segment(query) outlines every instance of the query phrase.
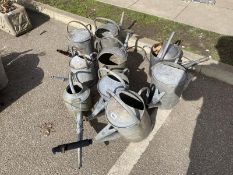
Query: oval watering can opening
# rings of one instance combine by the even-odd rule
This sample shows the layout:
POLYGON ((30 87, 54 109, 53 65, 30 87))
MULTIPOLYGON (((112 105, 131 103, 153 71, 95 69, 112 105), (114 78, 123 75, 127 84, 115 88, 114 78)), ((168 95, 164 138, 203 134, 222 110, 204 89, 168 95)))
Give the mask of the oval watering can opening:
POLYGON ((102 38, 106 36, 109 36, 110 32, 109 30, 102 28, 100 29, 98 29, 95 34, 97 34, 95 35, 99 38, 102 38))
MULTIPOLYGON (((76 93, 77 93, 81 92, 82 88, 81 89, 78 85, 74 85, 74 89, 76 93)), ((70 86, 67 87, 67 91, 69 94, 73 94, 71 90, 70 86)))
POLYGON ((140 110, 144 110, 144 106, 143 102, 142 102, 138 99, 131 97, 123 93, 120 93, 119 96, 122 101, 127 105, 133 108, 140 110))
POLYGON ((119 64, 112 62, 114 61, 109 60, 114 57, 115 57, 115 55, 110 53, 106 53, 102 55, 99 59, 99 60, 102 64, 109 65, 117 65, 119 64))
MULTIPOLYGON (((114 76, 110 74, 106 76, 108 76, 108 77, 118 82, 119 82, 121 81, 114 76)), ((130 83, 125 80, 122 80, 127 84, 128 84, 130 83)))

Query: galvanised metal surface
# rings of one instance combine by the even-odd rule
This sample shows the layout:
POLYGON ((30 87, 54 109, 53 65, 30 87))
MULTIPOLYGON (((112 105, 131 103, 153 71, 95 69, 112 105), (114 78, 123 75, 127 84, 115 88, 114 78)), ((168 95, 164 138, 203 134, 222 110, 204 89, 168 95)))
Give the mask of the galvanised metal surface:
POLYGON ((0 90, 6 87, 8 83, 8 79, 6 73, 5 72, 4 65, 3 67, 1 56, 0 57, 0 90))
POLYGON ((84 24, 78 21, 72 21, 67 24, 67 29, 69 44, 69 48, 75 47, 81 54, 90 55, 93 51, 93 35, 91 31, 91 29, 91 25, 87 24, 89 25, 84 25, 84 24), (70 26, 72 23, 76 23, 84 27, 85 28, 76 28, 72 30, 71 31, 70 26), (88 26, 90 27, 90 29, 88 29, 88 26))
POLYGON ((89 86, 93 85, 93 83, 97 82, 97 73, 96 60, 95 56, 83 55, 80 55, 73 57, 70 62, 69 65, 71 69, 71 73, 72 71, 75 75, 77 80, 78 81, 83 84, 89 87, 89 86))
POLYGON ((109 94, 112 96, 111 97, 106 107, 106 116, 108 121, 122 137, 131 142, 136 142, 140 141, 144 139, 148 136, 152 129, 152 124, 144 102, 140 95, 132 91, 126 90, 122 91, 120 91, 115 94, 110 91, 109 90, 109 94))

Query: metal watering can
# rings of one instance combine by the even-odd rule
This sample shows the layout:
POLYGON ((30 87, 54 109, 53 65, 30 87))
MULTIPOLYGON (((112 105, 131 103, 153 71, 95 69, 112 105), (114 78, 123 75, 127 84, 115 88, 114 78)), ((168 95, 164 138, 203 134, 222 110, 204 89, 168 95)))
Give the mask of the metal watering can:
POLYGON ((68 41, 69 39, 70 43, 71 44, 69 44, 71 48, 74 47, 82 54, 86 55, 90 55, 93 51, 93 35, 91 31, 91 26, 90 24, 86 25, 78 21, 72 21, 67 24, 68 41), (70 27, 71 23, 77 23, 83 26, 85 28, 76 28, 72 30, 70 30, 70 27), (89 30, 88 28, 89 25, 89 30))
POLYGON ((163 44, 161 43, 155 44, 151 47, 150 58, 150 67, 151 67, 159 62, 165 60, 163 61, 176 62, 180 62, 183 55, 183 52, 181 48, 179 47, 180 41, 175 42, 177 43, 172 44, 171 41, 175 33, 174 31, 170 36, 168 40, 168 41, 163 44))
POLYGON ((97 85, 97 89, 100 95, 100 99, 98 101, 95 105, 91 115, 90 114, 90 119, 92 119, 96 117, 104 108, 105 106, 105 102, 109 101, 110 97, 108 91, 115 93, 118 91, 121 91, 129 88, 129 82, 128 77, 124 74, 129 71, 126 68, 122 73, 116 72, 114 72, 108 69, 104 68, 100 68, 98 71, 98 75, 100 78, 97 85), (106 72, 106 75, 101 78, 100 72, 106 72))
POLYGON ((117 138, 117 135, 121 136, 127 140, 131 142, 138 142, 144 139, 148 136, 152 129, 152 123, 142 98, 139 94, 129 90, 123 90, 115 94, 109 90, 108 92, 111 97, 109 101, 106 106, 106 117, 109 123, 94 139, 98 142, 106 141, 107 139, 111 140, 117 138))
POLYGON ((89 87, 94 83, 97 81, 97 75, 96 58, 95 53, 93 53, 89 56, 90 55, 78 55, 73 57, 70 62, 69 65, 71 69, 71 73, 72 71, 75 75, 77 80, 81 83, 89 87))
POLYGON ((122 36, 122 31, 121 27, 123 23, 124 16, 124 12, 123 11, 119 25, 114 21, 110 19, 99 17, 98 17, 94 20, 95 32, 95 38, 96 36, 95 45, 95 49, 97 49, 98 50, 100 43, 101 40, 101 46, 102 48, 113 47, 119 47, 119 43, 116 40, 112 39, 107 40, 102 38, 109 37, 111 37, 116 38, 120 40, 121 40, 122 36), (98 27, 97 24, 97 23, 99 21, 106 22, 98 27))
POLYGON ((74 82, 72 73, 70 73, 69 78, 69 84, 65 90, 63 94, 63 99, 66 106, 70 113, 74 114, 75 115, 80 112, 83 111, 88 111, 91 109, 92 105, 92 103, 90 93, 90 89, 84 86, 80 83, 76 81, 74 82))
POLYGON ((197 60, 186 63, 181 65, 176 63, 164 61, 158 63, 154 65, 151 69, 151 74, 152 78, 151 80, 151 84, 156 86, 157 90, 154 95, 156 96, 160 96, 160 103, 157 107, 165 109, 170 109, 176 105, 178 103, 183 91, 190 81, 190 77, 189 74, 188 69, 195 65, 208 60, 207 58, 202 58, 197 60))
MULTIPOLYGON (((128 55, 127 51, 122 42, 115 38, 114 38, 109 37, 105 39, 113 39, 120 43, 121 47, 104 48, 99 54, 97 58, 98 62, 99 68, 105 68, 109 69, 113 71, 120 72, 126 68, 127 66, 127 59, 128 55)), ((101 72, 101 76, 104 76, 103 72, 102 74, 101 72)))
POLYGON ((1 56, 0 58, 0 90, 6 87, 8 83, 8 79, 6 74, 5 71, 4 67, 2 63, 1 56))

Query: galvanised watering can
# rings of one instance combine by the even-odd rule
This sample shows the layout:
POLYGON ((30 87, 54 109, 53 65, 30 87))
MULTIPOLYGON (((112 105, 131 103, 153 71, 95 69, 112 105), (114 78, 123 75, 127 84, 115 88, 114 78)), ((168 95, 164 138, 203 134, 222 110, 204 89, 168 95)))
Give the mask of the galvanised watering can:
POLYGON ((129 71, 126 68, 122 73, 116 72, 114 72, 108 69, 104 68, 100 68, 98 72, 98 74, 100 78, 97 85, 97 89, 100 95, 100 99, 98 101, 95 105, 91 115, 90 114, 90 119, 92 119, 96 117, 104 108, 105 107, 105 103, 109 100, 110 96, 108 92, 109 91, 115 93, 129 88, 129 82, 128 77, 124 74, 129 71), (106 76, 101 77, 100 72, 106 72, 105 75, 106 76))
POLYGON ((108 92, 111 97, 109 101, 106 106, 106 117, 109 123, 95 138, 96 141, 100 142, 109 138, 112 140, 112 134, 116 139, 116 134, 120 135, 127 140, 131 142, 138 142, 144 139, 148 136, 152 129, 152 123, 148 113, 144 102, 140 94, 134 92, 129 90, 118 91, 115 95, 113 92, 109 91, 108 92))
POLYGON ((123 22, 124 14, 124 12, 123 11, 121 18, 120 23, 118 24, 114 21, 110 19, 99 17, 98 17, 94 20, 95 32, 95 38, 96 36, 95 45, 95 49, 99 50, 100 40, 101 42, 101 46, 102 48, 113 47, 119 47, 119 43, 115 40, 111 39, 107 40, 102 38, 111 37, 116 38, 122 41, 124 41, 125 39, 122 40, 122 31, 121 27, 123 22), (98 27, 97 24, 97 23, 99 21, 106 22, 98 27))
POLYGON ((75 75, 77 80, 81 83, 87 86, 88 87, 89 87, 94 84, 93 83, 97 82, 97 71, 96 55, 97 54, 93 53, 89 56, 90 55, 78 55, 73 57, 70 62, 69 65, 71 69, 71 73, 72 71, 75 75))
POLYGON ((63 94, 63 99, 68 111, 76 116, 78 112, 87 111, 91 110, 92 104, 90 93, 90 89, 84 86, 80 83, 76 81, 74 81, 74 75, 71 73, 70 72, 69 79, 69 84, 65 90, 63 94))
POLYGON ((0 90, 6 87, 8 83, 8 79, 6 74, 5 71, 4 67, 2 63, 1 56, 0 58, 0 90))
POLYGON ((74 48, 82 54, 86 55, 90 55, 93 51, 93 35, 91 31, 91 26, 90 24, 86 25, 78 21, 72 21, 68 23, 67 26, 68 39, 70 43, 69 46, 69 48, 74 48), (77 23, 82 26, 85 28, 76 28, 72 30, 70 29, 70 25, 73 23, 77 23), (89 25, 89 29, 88 27, 89 25))
MULTIPOLYGON (((126 68, 127 66, 127 59, 128 55, 127 51, 122 42, 115 38, 110 37, 106 37, 106 39, 113 39, 120 43, 121 47, 117 47, 107 48, 102 49, 100 53, 99 53, 97 58, 98 62, 99 68, 105 68, 109 69, 113 71, 120 72, 126 68)), ((101 76, 103 76, 105 75, 101 73, 101 76)))

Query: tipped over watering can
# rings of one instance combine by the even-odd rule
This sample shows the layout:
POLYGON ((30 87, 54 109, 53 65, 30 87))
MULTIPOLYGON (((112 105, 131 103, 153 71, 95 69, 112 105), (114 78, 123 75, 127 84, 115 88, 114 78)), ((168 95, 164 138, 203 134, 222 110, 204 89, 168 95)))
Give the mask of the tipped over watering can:
POLYGON ((91 115, 90 118, 94 118, 103 110, 105 106, 105 102, 106 102, 109 100, 110 96, 108 92, 109 91, 115 93, 129 88, 129 82, 128 78, 124 73, 128 72, 128 69, 125 69, 122 73, 116 72, 114 72, 105 68, 100 68, 98 72, 98 74, 100 78, 97 85, 97 89, 100 95, 100 99, 98 101, 95 105, 91 115), (101 78, 100 76, 100 72, 105 72, 106 75, 101 78))
POLYGON ((150 67, 151 67, 157 63, 164 60, 164 61, 175 62, 180 62, 181 59, 183 55, 183 52, 181 48, 179 47, 180 41, 178 41, 175 43, 171 43, 171 41, 174 35, 174 32, 173 32, 168 40, 168 41, 163 44, 162 43, 154 44, 151 49, 150 56, 150 67))
POLYGON ((114 135, 118 134, 127 140, 131 142, 138 142, 144 139, 148 136, 152 129, 152 124, 151 120, 147 111, 143 100, 140 95, 132 91, 128 90, 118 92, 115 94, 110 91, 108 92, 111 97, 109 101, 106 106, 106 117, 109 123, 96 137, 95 140, 100 142, 107 139, 108 137, 111 139, 113 133, 114 135))
MULTIPOLYGON (((95 35, 96 39, 95 44, 95 48, 98 49, 99 42, 101 41, 101 46, 102 48, 113 47, 118 47, 119 45, 119 43, 115 40, 111 39, 107 40, 102 38, 111 37, 113 37, 118 39, 121 40, 122 36, 122 31, 121 27, 123 22, 124 14, 123 12, 121 18, 119 25, 114 21, 110 19, 99 17, 98 17, 94 20, 95 30, 95 35), (97 26, 97 22, 99 22, 100 21, 105 22, 105 23, 99 26, 97 26)), ((126 40, 124 39, 122 39, 122 40, 126 40)))
POLYGON ((69 65, 71 69, 71 73, 72 71, 75 75, 77 80, 81 83, 89 87, 91 85, 96 82, 97 82, 97 79, 96 56, 94 56, 94 54, 89 55, 91 56, 87 55, 82 55, 74 56, 71 60, 69 64, 69 65))
MULTIPOLYGON (((100 53, 99 53, 97 58, 98 62, 99 68, 105 68, 116 71, 120 71, 120 72, 127 67, 127 60, 128 54, 125 47, 124 48, 124 44, 117 39, 115 38, 113 39, 120 43, 121 47, 117 47, 107 48, 102 49, 100 53)), ((105 39, 109 39, 109 36, 108 38, 105 39)), ((102 76, 104 75, 102 74, 101 74, 102 76)))
POLYGON ((1 56, 0 58, 0 90, 6 87, 8 83, 8 79, 6 74, 5 71, 4 67, 2 63, 1 56))
POLYGON ((79 112, 84 111, 88 111, 91 109, 92 105, 90 94, 90 89, 82 85, 81 83, 73 81, 73 77, 72 73, 70 73, 69 78, 69 84, 65 90, 63 95, 63 99, 67 108, 71 113, 76 115, 79 112))
POLYGON ((69 43, 70 48, 74 48, 82 54, 89 55, 93 52, 93 35, 91 31, 91 26, 90 24, 86 25, 78 21, 72 21, 67 24, 68 41, 69 39, 70 45, 69 43), (72 30, 71 31, 70 26, 72 23, 76 23, 82 26, 84 27, 82 28, 76 28, 72 30), (89 29, 88 27, 89 25, 89 29))

